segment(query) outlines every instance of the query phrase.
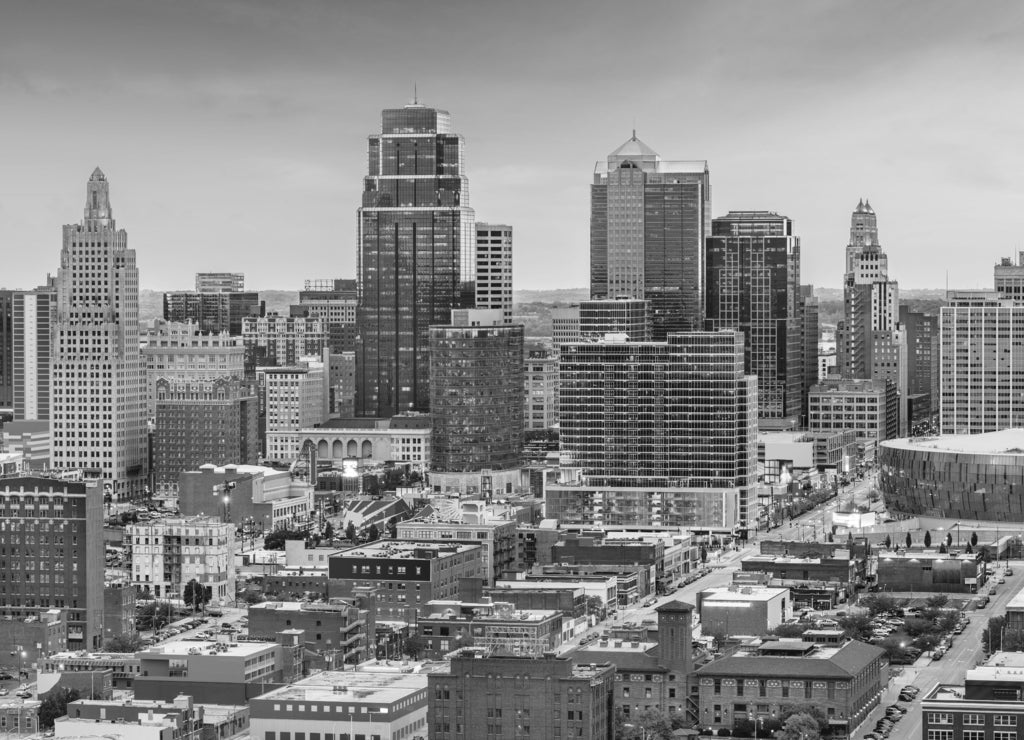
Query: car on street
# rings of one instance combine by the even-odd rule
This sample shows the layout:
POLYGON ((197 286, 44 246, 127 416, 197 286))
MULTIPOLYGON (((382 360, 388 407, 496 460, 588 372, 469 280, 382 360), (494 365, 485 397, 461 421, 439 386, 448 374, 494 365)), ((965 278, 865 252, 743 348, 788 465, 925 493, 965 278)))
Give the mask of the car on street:
POLYGON ((7 688, 0 688, 0 696, 8 696, 10 692, 7 688))
POLYGON ((1013 573, 1012 568, 1008 567, 1007 567, 1004 572, 1005 576, 1009 577, 1013 575, 1013 573))

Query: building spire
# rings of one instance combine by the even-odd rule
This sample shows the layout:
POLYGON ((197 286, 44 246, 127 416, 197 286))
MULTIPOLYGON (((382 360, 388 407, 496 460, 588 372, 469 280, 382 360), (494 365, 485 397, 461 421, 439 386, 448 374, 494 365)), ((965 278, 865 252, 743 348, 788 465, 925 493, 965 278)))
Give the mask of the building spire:
POLYGON ((414 82, 414 98, 413 103, 414 105, 418 105, 418 87, 417 83, 414 82))
POLYGON ((87 199, 84 211, 84 217, 87 222, 97 220, 108 221, 112 219, 112 214, 109 199, 109 184, 105 175, 100 168, 96 167, 87 183, 87 199))

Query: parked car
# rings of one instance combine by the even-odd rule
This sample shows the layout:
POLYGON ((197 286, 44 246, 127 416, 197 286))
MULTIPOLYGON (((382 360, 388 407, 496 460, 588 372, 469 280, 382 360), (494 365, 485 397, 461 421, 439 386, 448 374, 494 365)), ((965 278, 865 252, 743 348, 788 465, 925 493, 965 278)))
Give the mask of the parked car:
POLYGON ((9 672, 3 671, 5 672, 0 672, 0 680, 14 680, 15 677, 9 672))
POLYGON ((1013 571, 1011 567, 1007 567, 1004 572, 1005 576, 1009 577, 1013 575, 1013 571))
POLYGON ((0 688, 0 696, 8 696, 10 692, 7 688, 0 688))

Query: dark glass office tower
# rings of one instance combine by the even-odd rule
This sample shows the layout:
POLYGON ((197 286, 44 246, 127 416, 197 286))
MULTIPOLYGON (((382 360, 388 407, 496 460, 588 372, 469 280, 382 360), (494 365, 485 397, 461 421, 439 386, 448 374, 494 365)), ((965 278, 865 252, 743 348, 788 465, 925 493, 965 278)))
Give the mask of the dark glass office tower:
POLYGON ((794 234, 791 219, 769 211, 734 211, 712 221, 712 235, 707 241, 706 259, 707 273, 706 313, 708 330, 736 329, 745 335, 745 372, 758 377, 759 414, 761 419, 786 419, 797 425, 802 409, 802 390, 804 383, 804 357, 800 286, 800 241, 794 234))
POLYGON ((704 304, 704 240, 710 233, 710 190, 708 169, 705 161, 666 161, 634 136, 607 157, 607 161, 597 163, 591 190, 591 299, 626 297, 649 300, 654 340, 663 341, 670 332, 702 329, 704 304))
POLYGON ((356 412, 359 416, 384 417, 411 410, 426 411, 429 407, 429 326, 449 324, 452 308, 473 307, 475 299, 475 214, 468 204, 468 182, 464 170, 464 139, 452 131, 450 113, 416 104, 382 111, 382 133, 369 136, 368 174, 364 179, 363 202, 358 214, 359 268, 358 278, 356 412))

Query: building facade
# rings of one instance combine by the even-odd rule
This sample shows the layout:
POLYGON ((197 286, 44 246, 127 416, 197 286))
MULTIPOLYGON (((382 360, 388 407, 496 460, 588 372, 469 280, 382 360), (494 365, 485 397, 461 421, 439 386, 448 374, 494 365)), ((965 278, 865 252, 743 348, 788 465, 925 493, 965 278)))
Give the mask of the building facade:
POLYGON ((64 226, 60 268, 58 272, 55 325, 51 333, 52 463, 55 468, 82 470, 87 477, 102 479, 119 498, 141 496, 147 480, 147 448, 145 371, 140 351, 138 303, 139 279, 134 250, 127 248, 126 231, 117 229, 110 207, 108 180, 98 167, 87 182, 87 200, 82 223, 64 226))
POLYGON ((735 331, 675 333, 665 342, 634 343, 611 340, 563 346, 560 361, 559 402, 562 478, 557 486, 546 486, 547 515, 577 524, 659 524, 731 531, 746 519, 756 475, 757 379, 744 374, 743 334, 735 331))
POLYGON ((317 667, 328 670, 340 669, 347 663, 357 664, 375 657, 376 613, 376 599, 370 590, 352 599, 333 599, 327 603, 285 602, 271 601, 250 605, 248 611, 248 631, 251 636, 269 637, 287 629, 299 629, 304 631, 303 642, 308 652, 315 653, 317 667))
POLYGON ((908 306, 900 306, 900 323, 906 332, 907 340, 907 357, 908 397, 910 405, 908 423, 912 427, 937 417, 939 410, 939 349, 940 343, 939 320, 937 315, 911 311, 908 306))
POLYGON ((463 137, 454 132, 449 112, 416 104, 382 111, 381 132, 368 137, 368 172, 364 180, 362 204, 358 212, 359 284, 356 415, 383 418, 407 411, 426 411, 429 407, 429 326, 448 324, 451 309, 473 307, 475 300, 475 215, 469 205, 468 182, 465 169, 463 137))
POLYGON ((14 291, 6 290, 0 290, 0 409, 13 410, 14 390, 14 377, 13 362, 14 346, 13 305, 14 291))
POLYGON ((355 280, 339 279, 305 280, 304 290, 299 292, 299 303, 290 305, 290 314, 294 317, 318 318, 326 323, 327 343, 333 353, 355 352, 357 293, 355 280))
POLYGON ((128 525, 125 530, 125 543, 131 583, 137 590, 149 592, 157 598, 181 598, 185 587, 192 579, 198 582, 209 592, 212 602, 225 603, 235 599, 235 575, 234 564, 235 526, 220 519, 200 517, 181 517, 128 525))
POLYGON ((962 685, 940 683, 923 696, 921 703, 922 722, 921 737, 925 740, 1013 740, 1024 723, 1024 683, 1021 679, 1021 671, 1024 667, 1021 653, 997 651, 982 665, 967 669, 962 685))
POLYGON ((263 402, 265 439, 264 453, 267 460, 283 463, 290 463, 298 457, 301 451, 299 444, 300 430, 317 426, 328 418, 329 390, 329 374, 325 363, 313 357, 301 358, 295 365, 276 367, 261 367, 257 369, 257 377, 263 402))
POLYGON ((32 476, 0 478, 0 618, 15 620, 40 617, 41 613, 53 608, 65 610, 67 615, 67 640, 70 647, 80 649, 99 648, 103 639, 104 585, 103 501, 99 482, 94 480, 72 481, 32 476))
POLYGON ((344 459, 359 460, 368 465, 382 464, 389 462, 407 464, 414 470, 422 473, 428 469, 431 456, 432 421, 429 415, 416 414, 385 419, 355 418, 331 419, 318 427, 301 429, 298 436, 300 449, 305 449, 308 444, 315 445, 318 459, 322 461, 330 461, 337 467, 342 467, 344 459))
POLYGON ((539 430, 550 429, 557 421, 558 385, 558 356, 545 350, 529 350, 524 362, 524 387, 525 391, 524 408, 524 430, 539 430))
POLYGON ((226 333, 233 336, 240 336, 243 332, 243 319, 247 317, 261 317, 265 315, 265 303, 260 301, 258 292, 202 292, 181 291, 165 293, 163 297, 163 318, 169 322, 182 323, 196 323, 202 333, 215 334, 226 333))
POLYGON ((650 302, 646 300, 626 297, 582 301, 579 306, 579 331, 581 341, 600 340, 607 334, 623 334, 628 341, 636 342, 651 341, 652 333, 650 310, 650 302))
POLYGON ((442 541, 446 540, 469 541, 483 546, 482 556, 484 576, 488 585, 492 585, 504 572, 516 569, 518 558, 518 545, 517 526, 514 521, 468 523, 460 522, 410 520, 397 523, 397 537, 401 539, 442 541))
POLYGON ((327 344, 327 324, 322 318, 286 316, 272 313, 265 316, 243 318, 241 331, 245 350, 245 365, 247 373, 254 373, 256 367, 284 367, 297 365, 301 358, 310 356, 321 357, 327 344))
POLYGON ((195 290, 199 293, 236 293, 244 291, 244 273, 214 272, 201 272, 195 274, 195 290))
POLYGON ((703 326, 705 284, 704 253, 705 240, 711 233, 709 170, 705 161, 677 162, 665 161, 633 133, 633 137, 596 165, 591 190, 590 255, 591 299, 626 297, 650 300, 654 340, 664 341, 669 332, 701 330, 703 326))
POLYGON ((809 409, 808 428, 813 433, 834 433, 850 430, 856 433, 858 443, 871 445, 898 435, 898 394, 895 386, 890 382, 882 380, 856 380, 830 378, 812 387, 809 397, 809 409))
POLYGON ((727 216, 714 219, 706 251, 706 323, 709 330, 731 329, 743 331, 745 339, 745 372, 757 376, 760 419, 791 419, 795 423, 801 415, 805 368, 802 317, 803 302, 800 292, 800 239, 793 234, 792 220, 772 212, 760 211, 732 211, 727 216))
POLYGON ((475 299, 476 309, 498 309, 502 311, 502 324, 512 324, 513 284, 513 256, 512 252, 513 232, 512 226, 477 222, 476 227, 476 292, 475 299))
POLYGON ((430 328, 430 403, 433 426, 431 446, 431 467, 435 472, 478 472, 484 470, 507 470, 519 466, 523 440, 523 326, 445 326, 430 328))

